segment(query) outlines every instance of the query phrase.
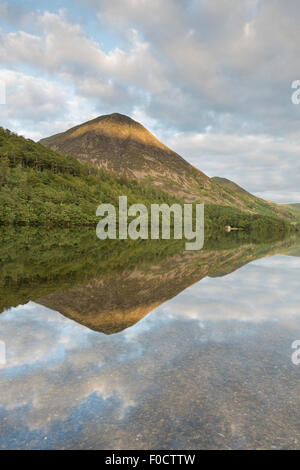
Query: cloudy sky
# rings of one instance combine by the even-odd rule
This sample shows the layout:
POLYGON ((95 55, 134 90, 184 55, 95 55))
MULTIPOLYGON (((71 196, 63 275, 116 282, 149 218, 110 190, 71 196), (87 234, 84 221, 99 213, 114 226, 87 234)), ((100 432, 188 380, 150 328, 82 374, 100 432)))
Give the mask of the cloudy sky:
POLYGON ((299 176, 300 172, 300 106, 292 103, 292 82, 300 78, 298 43, 300 23, 300 3, 296 0, 68 0, 61 1, 13 0, 6 2, 0 1, 0 84, 6 85, 6 104, 0 105, 0 124, 27 137, 37 140, 103 114, 118 112, 127 114, 139 121, 166 143, 192 163, 210 176, 222 176, 232 179, 257 195, 280 202, 300 202, 299 176))

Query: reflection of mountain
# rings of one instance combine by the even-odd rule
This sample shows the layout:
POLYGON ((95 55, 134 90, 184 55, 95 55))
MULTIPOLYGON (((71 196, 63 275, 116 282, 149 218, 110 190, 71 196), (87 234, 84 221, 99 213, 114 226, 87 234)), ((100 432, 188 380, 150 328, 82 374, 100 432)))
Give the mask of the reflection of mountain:
POLYGON ((224 234, 217 240, 206 240, 204 249, 198 252, 184 252, 184 244, 180 241, 133 241, 129 240, 101 242, 96 238, 94 230, 60 230, 28 229, 24 228, 20 231, 7 228, 0 231, 0 313, 3 309, 26 303, 30 300, 37 301, 90 328, 109 334, 119 331, 134 324, 159 305, 178 294, 187 287, 207 276, 223 276, 258 258, 278 254, 299 255, 300 240, 288 239, 279 241, 256 243, 246 233, 224 234))
POLYGON ((137 268, 114 274, 107 278, 94 279, 85 284, 76 286, 66 291, 55 293, 38 300, 38 302, 50 308, 58 311, 70 318, 90 328, 107 334, 116 333, 136 323, 155 308, 164 302, 173 297, 192 284, 207 276, 223 276, 258 258, 280 253, 284 254, 292 249, 293 241, 280 241, 274 245, 256 245, 250 244, 223 250, 205 250, 198 252, 177 254, 166 260, 156 262, 148 266, 146 270, 137 268))

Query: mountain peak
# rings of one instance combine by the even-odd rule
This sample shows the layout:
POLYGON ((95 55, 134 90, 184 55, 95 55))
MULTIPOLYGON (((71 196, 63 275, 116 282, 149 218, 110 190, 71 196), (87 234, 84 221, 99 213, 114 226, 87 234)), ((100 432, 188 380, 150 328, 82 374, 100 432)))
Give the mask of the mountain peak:
POLYGON ((114 121, 118 122, 131 123, 137 123, 137 122, 127 115, 116 112, 107 115, 99 116, 98 120, 99 119, 105 119, 114 121))
POLYGON ((109 122, 119 124, 128 125, 130 126, 135 125, 143 127, 143 126, 136 121, 134 120, 130 117, 126 115, 119 113, 115 112, 110 114, 98 116, 99 117, 92 119, 94 120, 87 121, 87 122, 75 127, 79 127, 83 125, 87 125, 95 123, 104 122, 109 122))
POLYGON ((143 130, 151 135, 149 131, 136 121, 130 117, 126 115, 118 113, 110 113, 112 114, 102 115, 97 117, 84 123, 78 125, 70 129, 63 133, 52 136, 47 139, 42 139, 41 143, 45 144, 45 141, 52 139, 52 140, 58 136, 64 136, 67 138, 74 137, 78 135, 81 135, 87 132, 93 132, 102 133, 115 134, 120 132, 120 136, 130 129, 135 129, 143 130))

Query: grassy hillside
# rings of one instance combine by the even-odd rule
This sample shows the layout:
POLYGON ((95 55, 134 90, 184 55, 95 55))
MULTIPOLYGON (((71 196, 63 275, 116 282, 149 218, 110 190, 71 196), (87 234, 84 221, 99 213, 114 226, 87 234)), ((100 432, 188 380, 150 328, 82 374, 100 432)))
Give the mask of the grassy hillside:
MULTIPOLYGON (((155 187, 148 186, 140 182, 124 177, 119 177, 114 173, 104 170, 100 170, 79 162, 75 158, 62 155, 41 145, 0 128, 0 224, 27 225, 68 226, 95 225, 99 220, 95 214, 97 206, 102 203, 108 202, 118 206, 118 196, 127 195, 129 204, 138 203, 143 203, 149 208, 151 203, 166 203, 170 204, 181 201, 155 187)), ((206 217, 206 234, 215 237, 222 231, 227 224, 243 227, 248 231, 253 231, 259 237, 289 231, 289 225, 285 222, 267 214, 263 217, 258 214, 246 213, 229 206, 223 207, 212 204, 207 204, 205 209, 206 217)))
POLYGON ((298 222, 299 224, 300 222, 300 203, 296 203, 292 204, 284 205, 282 206, 286 208, 286 209, 290 211, 298 222))
POLYGON ((250 196, 252 195, 243 188, 234 182, 226 178, 218 177, 212 177, 211 179, 215 182, 224 187, 234 192, 242 194, 250 195, 250 196))

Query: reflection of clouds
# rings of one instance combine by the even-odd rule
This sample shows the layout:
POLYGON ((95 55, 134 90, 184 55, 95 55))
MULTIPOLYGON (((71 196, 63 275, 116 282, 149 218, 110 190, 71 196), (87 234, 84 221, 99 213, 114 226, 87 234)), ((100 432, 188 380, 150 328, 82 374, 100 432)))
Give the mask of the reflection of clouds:
POLYGON ((58 313, 31 302, 27 304, 8 310, 1 315, 1 334, 5 336, 8 350, 8 362, 7 367, 11 368, 21 366, 32 364, 47 365, 50 363, 60 362, 71 348, 85 347, 90 331, 80 325, 70 321, 58 313))
POLYGON ((293 259, 276 257, 243 268, 223 278, 205 279, 158 308, 133 327, 117 335, 107 336, 94 332, 65 318, 58 313, 33 303, 6 312, 0 316, 1 335, 8 345, 8 363, 0 376, 0 414, 4 424, 0 429, 0 447, 25 447, 29 442, 31 447, 152 448, 222 447, 224 440, 219 434, 226 436, 226 446, 238 447, 265 444, 280 434, 282 441, 292 446, 298 423, 299 393, 296 367, 292 368, 290 360, 290 345, 293 340, 300 336, 300 329, 294 321, 299 312, 299 293, 294 269, 288 270, 289 263, 295 264, 293 259), (289 405, 296 411, 282 430, 280 423, 286 420, 289 405), (275 408, 277 415, 277 425, 272 421, 275 408))
POLYGON ((156 311, 158 315, 160 312, 173 318, 188 318, 203 321, 227 321, 234 320, 252 322, 277 321, 286 322, 300 316, 299 306, 300 302, 299 280, 295 273, 295 269, 300 268, 300 259, 276 256, 257 261, 226 276, 212 279, 207 278, 187 289, 178 296, 160 307, 156 311))
POLYGON ((289 270, 293 268, 296 269, 300 269, 300 258, 295 257, 293 258, 286 258, 285 256, 281 255, 277 255, 269 258, 264 258, 253 261, 251 264, 257 266, 261 266, 265 268, 269 268, 270 267, 274 269, 279 268, 281 272, 284 268, 284 270, 289 270))
POLYGON ((6 311, 1 317, 1 335, 5 337, 8 349, 8 360, 5 371, 0 378, 1 394, 0 407, 17 413, 26 407, 26 422, 30 431, 43 426, 49 427, 54 422, 68 417, 74 407, 82 405, 89 396, 96 393, 102 403, 117 395, 119 408, 116 413, 121 418, 125 409, 133 405, 135 394, 127 393, 125 386, 119 391, 119 368, 127 370, 129 364, 140 354, 141 348, 136 344, 130 345, 123 341, 94 332, 64 317, 60 314, 30 301, 27 305, 6 311))

